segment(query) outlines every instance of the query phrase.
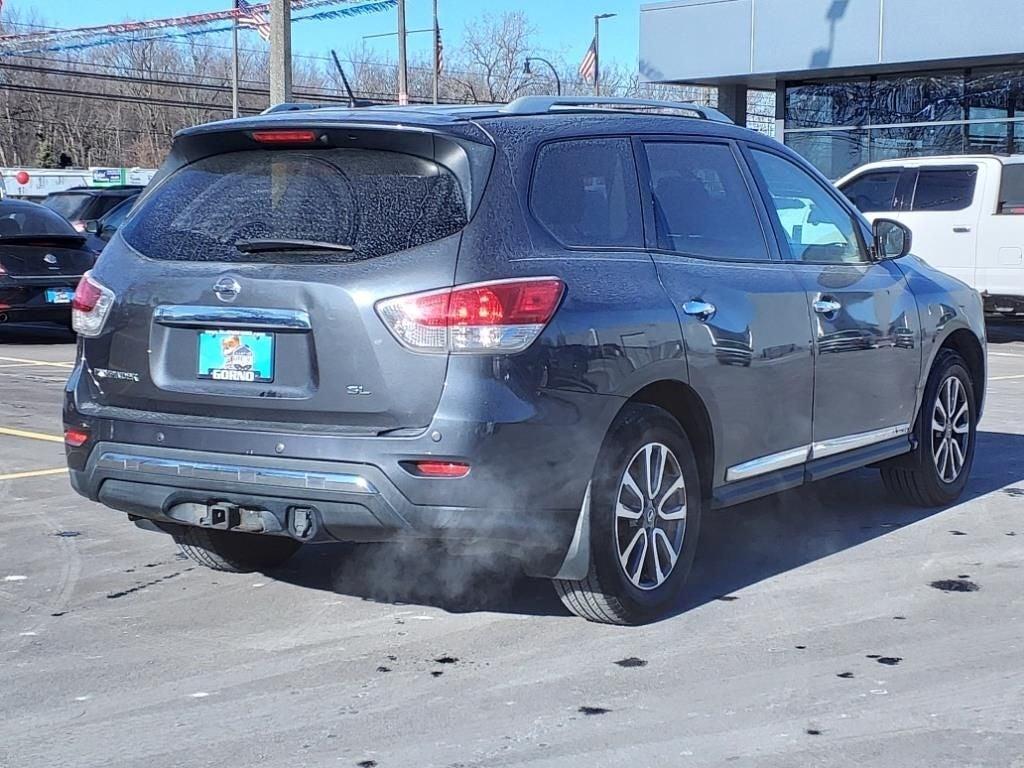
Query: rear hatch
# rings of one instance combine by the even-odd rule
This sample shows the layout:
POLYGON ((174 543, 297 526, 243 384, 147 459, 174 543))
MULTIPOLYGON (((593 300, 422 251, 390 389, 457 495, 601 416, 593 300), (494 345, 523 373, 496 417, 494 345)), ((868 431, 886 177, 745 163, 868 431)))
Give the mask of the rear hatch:
POLYGON ((288 130, 205 133, 179 138, 162 180, 143 197, 101 258, 94 276, 117 295, 103 334, 84 343, 95 404, 157 413, 160 421, 194 423, 197 416, 227 427, 317 425, 323 429, 375 433, 428 426, 444 386, 448 358, 442 354, 416 354, 399 344, 377 316, 374 306, 379 299, 453 285, 460 240, 487 177, 493 152, 489 145, 431 130, 289 125, 288 130))
MULTIPOLYGON (((80 276, 94 265, 95 253, 84 247, 85 238, 74 230, 69 223, 57 214, 42 206, 21 202, 12 202, 0 207, 0 273, 23 283, 44 283, 55 278, 72 278, 80 276)), ((66 280, 57 280, 58 284, 66 284, 66 280)))

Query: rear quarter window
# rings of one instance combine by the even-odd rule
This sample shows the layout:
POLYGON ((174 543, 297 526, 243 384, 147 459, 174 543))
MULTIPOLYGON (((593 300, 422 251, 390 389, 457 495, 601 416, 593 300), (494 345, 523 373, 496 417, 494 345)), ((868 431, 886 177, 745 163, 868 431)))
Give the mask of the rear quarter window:
POLYGON ((329 262, 363 260, 426 244, 460 231, 467 224, 467 209, 459 182, 449 170, 434 161, 395 152, 355 149, 243 151, 205 158, 174 172, 141 203, 122 232, 126 242, 149 258, 196 261, 282 261, 329 262), (352 252, 331 251, 244 253, 234 246, 239 240, 304 240, 351 246, 352 252))
POLYGON ((558 141, 546 144, 538 151, 531 185, 530 206, 535 218, 563 245, 578 247, 642 247, 642 229, 637 176, 631 142, 624 138, 594 138, 558 141))
POLYGON ((999 213, 1024 213, 1024 164, 1007 164, 1003 166, 999 204, 999 213))

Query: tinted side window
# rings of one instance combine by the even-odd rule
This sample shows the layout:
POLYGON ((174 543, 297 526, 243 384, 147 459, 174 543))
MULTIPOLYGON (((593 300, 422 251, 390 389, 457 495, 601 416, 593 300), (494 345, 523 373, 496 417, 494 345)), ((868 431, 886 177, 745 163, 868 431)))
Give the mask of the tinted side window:
POLYGON ((912 207, 913 211, 952 211, 963 210, 969 207, 973 201, 977 172, 977 168, 943 169, 932 169, 922 168, 919 173, 912 207))
POLYGON ((650 169, 658 248, 704 257, 733 260, 769 260, 763 232, 752 202, 751 195, 730 147, 722 144, 670 142, 652 142, 644 145, 650 169))
POLYGON ((881 170, 868 172, 855 178, 842 187, 842 191, 861 212, 884 212, 896 210, 895 205, 895 196, 898 183, 903 169, 897 168, 889 170, 881 170))
POLYGON ((563 244, 573 246, 606 247, 642 247, 642 231, 638 184, 631 143, 628 139, 611 138, 607 139, 584 139, 554 142, 541 147, 537 157, 531 189, 531 209, 538 220, 563 244))
POLYGON ((999 204, 999 213, 1019 213, 1024 212, 1024 164, 1005 164, 1003 168, 999 204))
POLYGON ((779 222, 788 243, 791 260, 832 263, 860 263, 869 260, 857 232, 857 224, 852 216, 818 180, 797 165, 774 154, 754 149, 752 154, 764 180, 779 222))

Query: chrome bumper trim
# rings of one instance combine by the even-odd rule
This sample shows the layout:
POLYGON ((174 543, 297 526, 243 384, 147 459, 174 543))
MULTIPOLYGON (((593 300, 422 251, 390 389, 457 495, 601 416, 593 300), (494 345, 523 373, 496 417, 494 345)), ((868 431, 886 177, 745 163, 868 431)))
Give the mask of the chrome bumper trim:
POLYGON ((116 452, 104 452, 97 461, 96 467, 103 470, 133 473, 157 479, 172 477, 238 483, 255 486, 307 490, 318 490, 365 494, 378 494, 377 488, 363 477, 354 474, 280 469, 218 463, 200 462, 141 456, 116 452))

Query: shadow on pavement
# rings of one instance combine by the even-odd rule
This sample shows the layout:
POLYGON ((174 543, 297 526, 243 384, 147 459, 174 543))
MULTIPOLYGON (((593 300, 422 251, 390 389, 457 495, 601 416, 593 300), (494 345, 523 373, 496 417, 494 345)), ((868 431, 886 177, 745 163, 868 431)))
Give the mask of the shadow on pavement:
MULTIPOLYGON (((889 500, 875 470, 865 469, 705 516, 695 566, 679 605, 669 616, 679 614, 785 572, 943 513, 942 509, 922 509, 900 505, 889 500)), ((448 555, 434 545, 411 543, 391 545, 331 545, 306 548, 285 568, 273 573, 273 577, 295 584, 384 603, 432 606, 454 613, 481 611, 535 615, 568 615, 547 581, 522 577, 514 563, 491 556, 448 555)), ((1024 481, 1024 435, 980 432, 974 470, 962 503, 1024 481)))
POLYGON ((54 344, 70 344, 76 342, 76 335, 67 327, 59 324, 41 323, 32 323, 18 324, 12 323, 0 325, 0 344, 31 344, 35 345, 54 344))

